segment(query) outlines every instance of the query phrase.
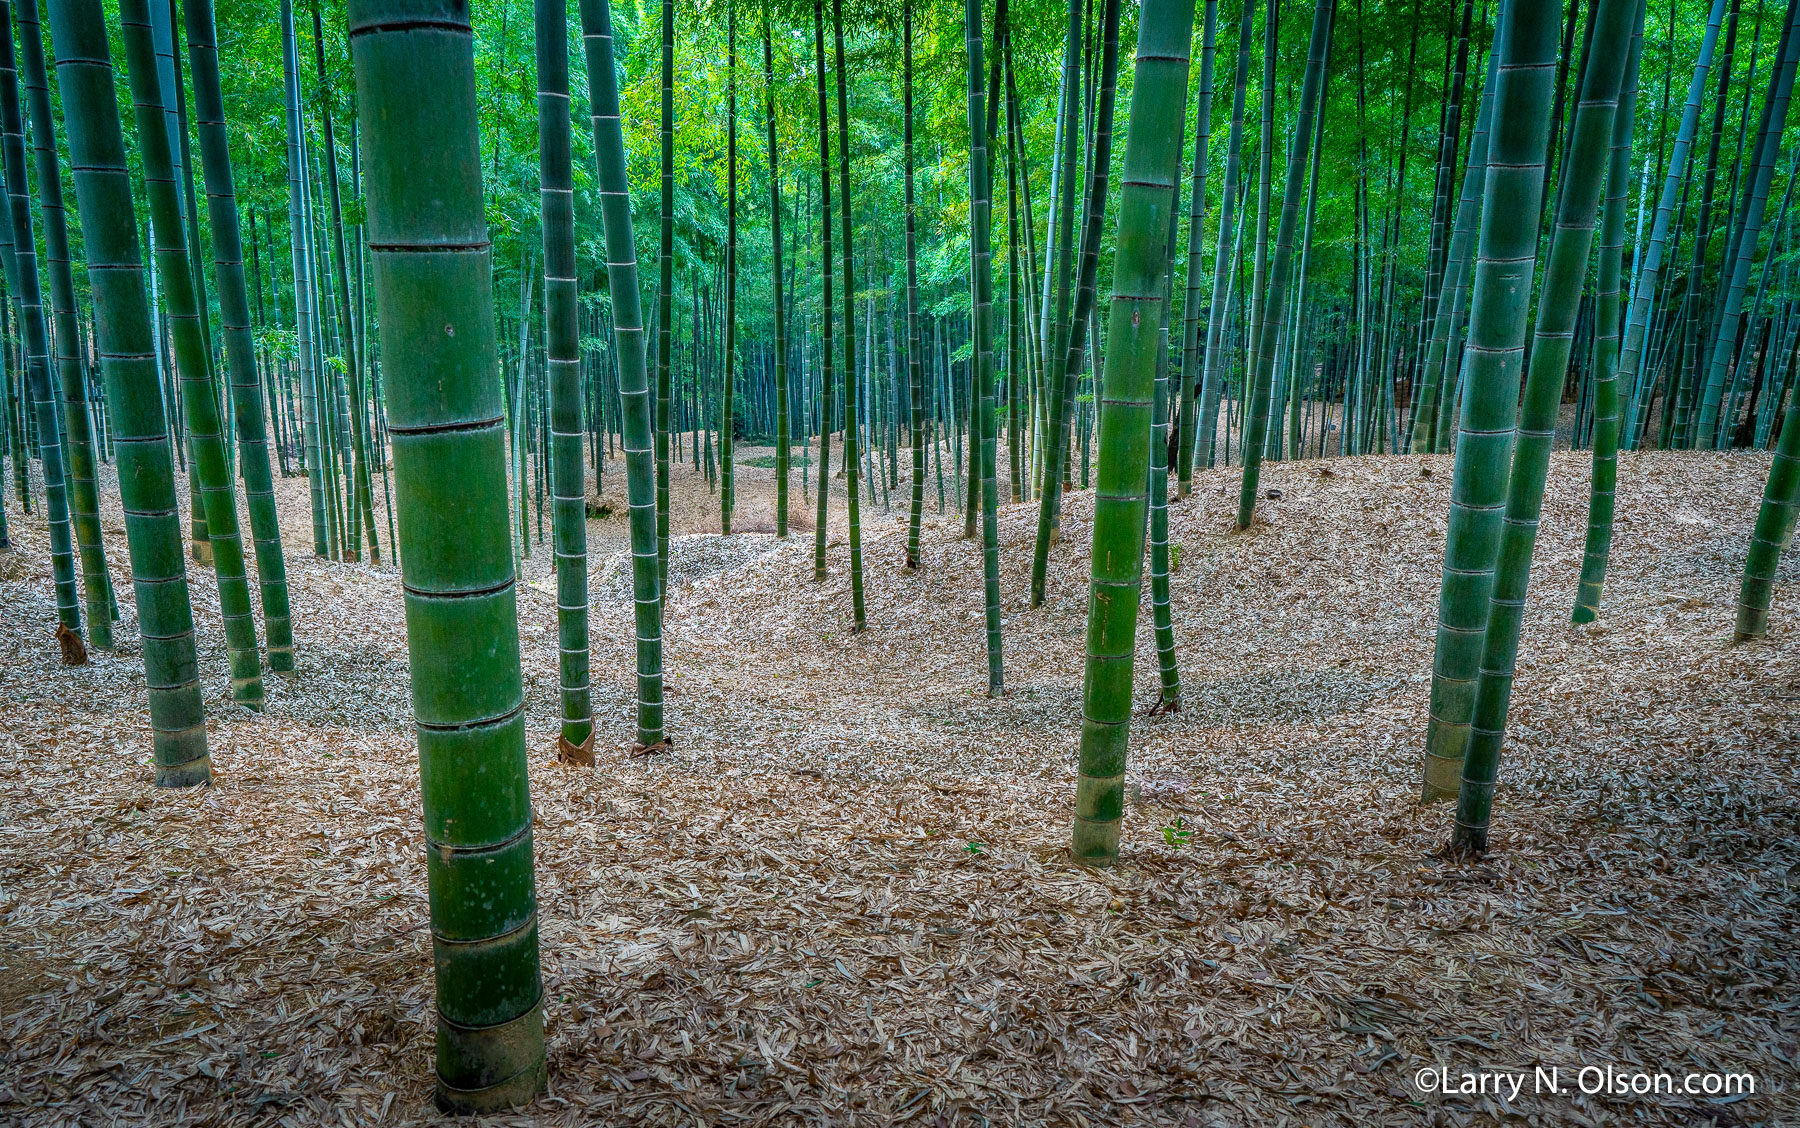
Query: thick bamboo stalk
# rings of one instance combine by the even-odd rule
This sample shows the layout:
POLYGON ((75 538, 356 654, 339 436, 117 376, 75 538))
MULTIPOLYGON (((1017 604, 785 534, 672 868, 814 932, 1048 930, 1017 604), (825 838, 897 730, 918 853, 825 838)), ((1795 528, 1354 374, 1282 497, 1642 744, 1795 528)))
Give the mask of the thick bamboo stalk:
POLYGON ((663 663, 651 395, 646 371, 645 338, 616 72, 609 0, 581 0, 580 16, 586 53, 594 150, 598 170, 618 378, 618 399, 625 454, 635 615, 637 674, 636 712, 637 744, 641 750, 664 745, 663 663))
POLYGON ((1750 272, 1761 233, 1769 189, 1786 123, 1800 50, 1800 36, 1794 35, 1796 14, 1800 14, 1800 4, 1790 3, 1780 42, 1778 59, 1765 105, 1765 117, 1749 182, 1746 186, 1747 197, 1735 255, 1724 264, 1728 283, 1716 320, 1720 330, 1714 337, 1706 379, 1701 389, 1695 440, 1703 447, 1723 446, 1729 441, 1728 427, 1721 426, 1720 418, 1729 367, 1738 343, 1741 310, 1750 272))
MULTIPOLYGON (((342 421, 351 458, 351 480, 347 495, 350 515, 342 542, 347 560, 360 560, 360 540, 367 534, 370 563, 380 563, 379 539, 374 521, 368 446, 366 401, 362 367, 353 338, 354 334, 340 183, 333 123, 328 102, 322 106, 323 146, 326 156, 325 175, 328 186, 332 215, 332 261, 340 346, 348 392, 342 421)), ((313 10, 317 75, 321 90, 329 87, 318 5, 313 10)))
MULTIPOLYGON (((842 0, 833 0, 834 56, 836 72, 840 206, 844 313, 844 379, 846 424, 843 456, 847 491, 847 513, 853 622, 852 633, 866 629, 866 622, 858 473, 858 378, 856 362, 855 288, 849 146, 850 138, 847 77, 844 48, 842 0)), ((829 227, 830 215, 825 215, 825 226, 829 227)))
MULTIPOLYGON (((44 488, 44 514, 47 521, 54 595, 60 627, 80 634, 82 622, 57 400, 50 375, 49 336, 42 301, 33 216, 27 179, 23 126, 9 0, 0 0, 0 147, 4 153, 3 169, 7 202, 0 253, 20 317, 25 391, 34 405, 36 444, 44 488)), ((100 618, 108 618, 103 608, 100 618)))
POLYGON ((1456 812, 1452 847, 1479 853, 1487 848, 1490 819, 1549 460, 1591 253, 1599 203, 1608 173, 1621 87, 1642 0, 1597 0, 1594 13, 1593 48, 1581 75, 1580 94, 1564 167, 1554 230, 1539 295, 1536 322, 1510 474, 1506 486, 1506 503, 1456 812))
POLYGON ((1128 747, 1137 614, 1140 598, 1157 346, 1165 338, 1156 313, 1166 284, 1172 214, 1176 207, 1195 0, 1145 0, 1140 11, 1136 65, 1124 158, 1104 380, 1098 481, 1096 490, 1079 776, 1071 844, 1071 857, 1082 865, 1105 866, 1117 861, 1128 747))
POLYGON ((234 419, 253 541, 269 669, 288 673, 294 669, 291 615, 281 538, 273 491, 267 437, 243 265, 242 244, 220 78, 212 0, 185 0, 184 11, 202 162, 234 419))
POLYGON ((538 149, 541 225, 545 270, 546 359, 549 408, 552 514, 556 576, 561 719, 558 750, 562 758, 576 762, 591 760, 594 736, 590 698, 587 543, 582 443, 579 339, 566 0, 536 0, 534 15, 538 104, 538 149))
POLYGON ((1233 299, 1240 243, 1244 223, 1241 214, 1244 203, 1239 185, 1247 81, 1251 58, 1254 0, 1242 0, 1231 120, 1214 262, 1213 282, 1208 305, 1208 320, 1204 344, 1197 461, 1203 453, 1206 467, 1217 465, 1218 406, 1226 381, 1227 352, 1224 346, 1233 299))
POLYGON ((906 358, 910 399, 912 474, 905 563, 908 569, 917 569, 920 563, 919 544, 926 474, 924 381, 919 306, 916 242, 917 208, 915 193, 914 142, 913 33, 911 0, 902 0, 904 223, 906 358))
POLYGON ((197 267, 189 261, 167 132, 161 124, 162 109, 147 0, 123 0, 120 11, 125 41, 155 253, 167 303, 191 451, 200 487, 230 665, 233 700, 249 708, 260 709, 264 696, 254 620, 252 616, 236 508, 235 489, 227 459, 219 407, 213 393, 193 276, 197 267))
POLYGON ((736 422, 738 234, 737 139, 737 47, 735 1, 727 0, 727 242, 725 256, 724 341, 721 359, 722 377, 718 415, 719 447, 719 489, 722 533, 729 536, 735 502, 734 447, 736 422))
POLYGON ((1308 150, 1305 140, 1310 137, 1323 81, 1335 0, 1317 0, 1293 146, 1291 144, 1275 250, 1257 327, 1256 368, 1246 412, 1244 435, 1244 460, 1236 525, 1239 530, 1248 529, 1254 513, 1263 448, 1266 441, 1270 399, 1280 328, 1288 295, 1295 231, 1305 180, 1308 150))
POLYGON ((49 15, 89 281, 96 310, 94 341, 106 387, 144 662, 156 785, 168 787, 210 783, 211 778, 169 434, 154 357, 155 340, 140 251, 107 30, 100 0, 51 0, 49 15))
POLYGON ((351 0, 348 23, 367 161, 368 226, 394 459, 413 701, 420 759, 437 994, 437 1101, 448 1112, 488 1112, 523 1103, 542 1087, 546 1072, 530 801, 527 777, 514 567, 507 539, 504 431, 491 286, 491 255, 480 180, 472 29, 462 0, 351 0))
POLYGON ((1423 772, 1423 797, 1427 800, 1455 795, 1460 784, 1493 585, 1512 451, 1530 284, 1535 264, 1559 13, 1557 0, 1510 0, 1502 15, 1495 51, 1493 122, 1464 364, 1466 388, 1461 400, 1423 772))
MULTIPOLYGON (((999 696, 1004 690, 999 589, 996 446, 997 436, 993 374, 991 227, 991 179, 988 168, 988 143, 992 134, 985 119, 981 82, 983 45, 981 0, 965 0, 966 104, 970 141, 968 176, 970 196, 970 237, 973 345, 970 370, 976 399, 979 433, 971 439, 979 445, 979 481, 982 534, 984 601, 989 697, 999 696)), ((997 0, 996 20, 1004 21, 1006 0, 997 0)))
POLYGON ((88 642, 106 651, 113 648, 112 625, 117 616, 98 516, 94 445, 71 269, 66 213, 36 0, 21 0, 17 15, 23 77, 30 119, 45 250, 50 284, 56 369, 61 397, 61 415, 67 459, 67 491, 74 535, 79 552, 84 597, 88 612, 88 642))

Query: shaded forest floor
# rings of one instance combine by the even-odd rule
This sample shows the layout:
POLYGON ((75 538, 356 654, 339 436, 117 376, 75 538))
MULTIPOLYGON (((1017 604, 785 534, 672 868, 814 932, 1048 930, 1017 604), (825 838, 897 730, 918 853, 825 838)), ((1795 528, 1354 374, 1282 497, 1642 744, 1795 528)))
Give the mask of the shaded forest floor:
MULTIPOLYGON (((979 549, 930 504, 922 570, 904 574, 900 497, 863 509, 870 631, 852 636, 842 517, 833 520, 830 579, 811 581, 811 536, 717 538, 703 480, 680 468, 668 631, 671 756, 629 758, 632 636, 621 517, 591 522, 597 768, 555 765, 556 637, 546 549, 526 563, 521 591, 551 1082, 540 1102, 492 1124, 1464 1124, 1523 1117, 1540 1124, 1772 1125, 1800 1119, 1800 901, 1795 867, 1800 808, 1800 624, 1791 562, 1783 570, 1768 645, 1725 648, 1766 455, 1631 454, 1622 459, 1618 535, 1601 623, 1568 626, 1586 518, 1586 455, 1555 456, 1490 857, 1475 865, 1440 859, 1451 812, 1415 801, 1449 485, 1447 459, 1398 457, 1273 465, 1253 530, 1230 533, 1238 472, 1207 471, 1171 514, 1184 710, 1136 722, 1122 864, 1091 874, 1065 860, 1079 712, 1092 493, 1073 495, 1044 608, 1025 608, 1035 506, 1002 513, 1007 696, 986 699, 979 549), (1620 1071, 1748 1071, 1758 1092, 1741 1100, 1580 1094, 1574 1071, 1608 1064, 1620 1071), (1421 1094, 1414 1073, 1440 1064, 1455 1071, 1559 1066, 1568 1093, 1467 1097, 1421 1094)), ((0 1122, 25 1124, 413 1124, 431 1121, 432 968, 398 575, 311 558, 303 479, 281 481, 300 670, 258 717, 229 705, 214 584, 192 570, 216 786, 178 794, 152 789, 136 624, 123 596, 120 650, 76 671, 58 666, 43 525, 8 506, 20 551, 0 568, 0 1122)), ((741 527, 769 507, 770 470, 740 470, 741 527)), ((124 537, 109 482, 108 548, 123 593, 124 537)), ((1146 603, 1137 697, 1156 696, 1146 603)))

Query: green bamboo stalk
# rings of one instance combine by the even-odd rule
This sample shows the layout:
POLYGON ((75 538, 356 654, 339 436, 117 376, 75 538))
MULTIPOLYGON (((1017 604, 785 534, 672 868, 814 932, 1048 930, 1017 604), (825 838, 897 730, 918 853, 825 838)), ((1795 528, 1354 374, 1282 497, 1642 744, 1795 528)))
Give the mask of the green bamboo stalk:
POLYGON ((1490 141, 1496 58, 1490 53, 1481 101, 1472 135, 1438 302, 1432 316, 1432 326, 1423 361, 1421 388, 1416 398, 1410 449, 1413 454, 1441 453, 1448 448, 1447 437, 1449 413, 1455 402, 1455 389, 1447 378, 1456 358, 1450 347, 1455 326, 1460 322, 1469 290, 1468 263, 1475 239, 1490 141))
POLYGON ((1192 170, 1189 203, 1188 254, 1185 273, 1184 321, 1179 382, 1179 429, 1177 459, 1178 496, 1186 498, 1191 492, 1198 424, 1197 411, 1203 372, 1200 332, 1203 317, 1204 237, 1213 93, 1217 0, 1204 0, 1201 60, 1194 131, 1196 151, 1192 170))
POLYGON ((658 261, 656 378, 655 447, 657 478, 656 507, 659 611, 666 612, 667 579, 670 527, 670 449, 671 369, 673 302, 674 146, 673 101, 674 71, 674 0, 661 0, 660 105, 660 246, 658 261))
MULTIPOLYGON (((827 575, 827 558, 830 481, 830 438, 835 426, 836 357, 834 339, 833 246, 831 216, 832 209, 828 95, 826 83, 822 0, 814 0, 815 82, 817 105, 817 150, 819 158, 821 234, 820 267, 821 301, 819 318, 821 335, 820 364, 820 412, 819 443, 820 488, 817 496, 814 538, 814 581, 823 581, 827 575)), ((846 444, 853 442, 854 420, 846 426, 846 444)), ((853 479, 856 473, 855 462, 846 462, 846 476, 853 479)), ((846 374, 846 393, 854 375, 846 374)))
MULTIPOLYGON (((970 139, 969 176, 973 351, 971 375, 978 404, 979 434, 971 438, 980 444, 979 482, 983 549, 983 574, 989 697, 1004 693, 998 563, 996 429, 993 362, 991 230, 991 181, 988 168, 989 129, 985 114, 982 85, 983 43, 981 0, 965 0, 966 105, 970 139)), ((998 0, 997 20, 1003 18, 1006 0, 998 0)))
POLYGON ((1594 383, 1593 458, 1588 522, 1581 577, 1571 620, 1575 623, 1592 622, 1597 614, 1613 526, 1618 452, 1623 408, 1618 386, 1621 359, 1620 334, 1623 248, 1640 57, 1642 51, 1644 6, 1639 4, 1638 27, 1633 35, 1614 126, 1605 204, 1601 224, 1596 337, 1593 359, 1594 383))
POLYGON ((1101 239, 1108 193, 1119 46, 1120 0, 1106 0, 1101 19, 1102 58, 1098 83, 1096 119, 1080 250, 1080 266, 1073 313, 1066 332, 1060 325, 1057 332, 1062 345, 1049 389, 1052 417, 1033 563, 1031 605, 1041 605, 1046 587, 1049 548, 1059 529, 1062 492, 1070 476, 1069 451, 1076 404, 1076 390, 1094 319, 1101 239))
MULTIPOLYGON (((192 264, 202 261, 197 248, 197 217, 187 212, 191 188, 186 168, 187 142, 184 101, 185 91, 177 73, 173 20, 169 0, 154 0, 149 6, 154 63, 161 105, 159 122, 167 135, 178 202, 176 213, 181 225, 180 236, 192 264)), ((189 489, 189 530, 192 559, 197 563, 211 566, 213 559, 199 466, 190 453, 185 466, 189 489)), ((217 400, 217 383, 211 355, 210 327, 205 324, 206 304, 203 279, 190 278, 195 290, 195 302, 201 316, 201 340, 205 349, 206 385, 217 400)), ((172 381, 184 390, 177 395, 176 411, 184 415, 185 386, 180 385, 178 361, 172 381)), ((153 292, 153 310, 166 294, 166 285, 161 292, 153 292)), ((168 330, 168 351, 173 351, 173 332, 168 330)))
POLYGON ((491 254, 480 179, 472 32, 464 0, 350 0, 348 24, 367 162, 365 191, 396 485, 412 691, 420 757, 437 995, 437 1102, 447 1112, 489 1112, 525 1102, 542 1087, 546 1073, 534 871, 514 569, 508 538, 503 415, 491 287, 491 254))
POLYGON ((1013 126, 1018 100, 1012 81, 1010 54, 1010 32, 1002 28, 997 50, 1004 58, 1008 82, 1006 111, 1007 241, 1006 385, 1007 389, 1006 420, 1011 503, 1017 504, 1029 497, 1029 486, 1025 479, 1025 406, 1026 384, 1029 380, 1028 361, 1021 350, 1027 348, 1023 319, 1028 300, 1023 296, 1022 287, 1029 282, 1029 270, 1021 268, 1022 248, 1019 221, 1020 190, 1018 165, 1020 149, 1013 126))
MULTIPOLYGON (((844 292, 844 377, 846 424, 844 448, 853 617, 853 633, 866 629, 857 450, 858 378, 855 357, 855 280, 852 258, 853 243, 850 180, 848 98, 844 46, 842 0, 833 0, 834 54, 836 77, 841 233, 844 292)), ((829 227, 828 207, 824 226, 829 227)))
POLYGON ((1643 0, 1596 0, 1591 51, 1582 70, 1580 93, 1563 170, 1554 234, 1538 298, 1537 317, 1506 499, 1506 505, 1452 837, 1453 848, 1479 853, 1487 848, 1493 801, 1547 472, 1590 257, 1602 188, 1607 180, 1621 89, 1643 0))
MULTIPOLYGON (((1288 294, 1295 230, 1305 184, 1309 139, 1323 81, 1335 0, 1317 0, 1298 117, 1290 150, 1275 252, 1267 283, 1267 291, 1257 323, 1257 367, 1246 409, 1243 466, 1236 523, 1239 530, 1248 528, 1253 515, 1263 449, 1266 442, 1270 395, 1281 326, 1288 294)), ((1265 87, 1264 99, 1272 98, 1274 90, 1265 87)))
POLYGON ((218 403, 214 398, 186 241, 167 131, 162 126, 162 104, 147 0, 122 0, 120 10, 134 107, 156 258, 163 284, 194 465, 197 469, 228 651, 233 699, 248 708, 260 709, 264 695, 254 619, 252 615, 236 509, 235 488, 227 461, 218 403))
POLYGON ((659 585, 651 404, 646 368, 645 340, 616 71, 609 0, 582 0, 579 8, 586 53, 594 145, 599 176, 609 292, 613 310, 615 353, 618 359, 618 387, 626 465, 635 606, 637 669, 637 745, 641 750, 665 746, 660 586, 659 585))
MULTIPOLYGON (((1039 484, 1039 519, 1034 544, 1030 604, 1034 608, 1042 604, 1047 580, 1048 552, 1059 516, 1062 467, 1068 430, 1064 404, 1073 397, 1062 386, 1073 383, 1065 361, 1074 324, 1070 314, 1075 257, 1074 236, 1074 211, 1079 175, 1072 142, 1078 111, 1082 0, 1068 0, 1068 17, 1059 103, 1056 172, 1057 188, 1052 203, 1055 238, 1045 254, 1056 258, 1055 319, 1046 343, 1051 352, 1044 358, 1044 389, 1046 433, 1043 437, 1042 475, 1039 484)), ((1050 288, 1046 285, 1045 304, 1050 302, 1050 288)))
MULTIPOLYGON (((343 416, 351 461, 351 480, 347 495, 350 519, 343 540, 344 555, 350 561, 360 560, 360 540, 365 532, 368 538, 370 563, 380 563, 379 541, 374 518, 368 448, 366 401, 361 363, 353 339, 354 332, 339 173, 333 123, 328 101, 322 101, 321 114, 326 162, 325 172, 332 212, 332 265, 335 272, 335 295, 344 372, 348 386, 348 415, 343 416)), ((314 1, 313 12, 316 66, 320 90, 329 89, 318 3, 314 1)))
POLYGON ((926 472, 922 345, 920 326, 916 246, 916 202, 915 195, 912 0, 902 0, 904 225, 906 351, 910 400, 910 438, 912 458, 911 488, 905 564, 908 569, 919 568, 919 545, 926 472))
POLYGON ((1140 600, 1157 347, 1164 335, 1156 314, 1166 288, 1172 214, 1176 209, 1195 0, 1145 0, 1140 10, 1135 75, 1127 128, 1104 377, 1094 524, 1079 778, 1070 856, 1081 865, 1106 866, 1117 861, 1128 748, 1137 614, 1140 600))
POLYGON ((243 265, 242 242, 219 72, 213 0, 184 0, 184 14, 207 200, 233 410, 254 548, 270 670, 290 673, 294 667, 290 604, 272 478, 243 265))
POLYGON ((1754 526, 1741 585, 1733 636, 1734 645, 1763 638, 1766 634, 1776 572, 1781 553, 1791 539, 1800 507, 1800 382, 1787 389, 1782 423, 1758 516, 1754 526))
POLYGON ((776 514, 776 536, 786 538, 788 533, 791 455, 788 356, 788 346, 783 298, 780 179, 770 14, 766 0, 762 11, 763 69, 770 203, 772 307, 774 347, 775 419, 777 495, 776 514))
POLYGON ((1249 405, 1254 395, 1255 351, 1260 341, 1266 303, 1270 213, 1272 190, 1274 139, 1274 111, 1281 5, 1275 0, 1265 3, 1262 79, 1259 88, 1259 108, 1260 130, 1257 154, 1258 172, 1256 180, 1257 210, 1254 232, 1247 345, 1249 352, 1240 388, 1240 407, 1244 413, 1240 426, 1240 461, 1248 462, 1249 405))
MULTIPOLYGON (((1179 211, 1171 206, 1158 340, 1149 452, 1148 529, 1154 638, 1157 652, 1160 692, 1154 712, 1180 711, 1180 684, 1172 621, 1167 503, 1168 483, 1169 371, 1169 342, 1179 211)), ((1177 172, 1181 153, 1178 146, 1177 172)))
POLYGON ((1218 409, 1226 378, 1225 338, 1234 289, 1236 250, 1244 224, 1240 214, 1243 204, 1239 185, 1246 92, 1253 39, 1254 0, 1242 0, 1232 110, 1211 293, 1209 297, 1202 377, 1198 443, 1204 444, 1205 465, 1212 468, 1217 462, 1218 409))
POLYGON ((103 650, 113 649, 112 623, 116 616, 99 521, 92 431, 78 330, 69 252, 66 215, 36 0, 22 0, 17 16, 24 83, 30 115, 46 260, 49 275, 61 417, 67 456, 67 491, 75 540, 79 550, 83 591, 88 611, 88 641, 103 650))
POLYGON ((535 0, 534 19, 538 97, 538 149, 545 280, 546 356, 549 406, 552 513, 557 590, 561 725, 558 747, 560 757, 576 762, 592 762, 594 734, 590 696, 587 547, 583 473, 578 302, 574 240, 574 207, 566 0, 535 0))
POLYGON ((1509 0, 1502 13, 1495 49, 1493 118, 1464 365, 1465 370, 1442 582, 1423 778, 1425 800, 1456 795, 1461 780, 1497 558, 1511 456, 1531 279, 1534 275, 1558 26, 1559 0, 1509 0))
POLYGON ((156 368, 154 332, 144 279, 106 24, 100 0, 50 0, 49 17, 89 280, 96 311, 94 334, 110 412, 148 693, 155 781, 159 787, 182 787, 209 783, 211 777, 176 494, 172 451, 156 368))
POLYGON ((315 558, 327 558, 331 552, 325 496, 326 481, 317 359, 314 348, 315 316, 310 260, 306 197, 297 47, 291 0, 280 0, 283 47, 286 114, 286 160, 296 322, 297 358, 304 469, 307 474, 315 558))
POLYGON ((1722 139, 1725 132, 1741 0, 1732 0, 1726 23, 1725 44, 1720 63, 1720 76, 1697 217, 1686 290, 1679 315, 1684 328, 1679 373, 1673 382, 1673 393, 1667 399, 1674 412, 1658 439, 1661 446, 1685 449, 1693 445, 1692 410, 1700 377, 1698 356, 1702 334, 1701 289, 1713 230, 1715 193, 1722 139))
POLYGON ((735 500, 733 447, 735 435, 735 385, 737 354, 738 201, 737 174, 737 60, 735 2, 727 0, 727 237, 725 274, 724 351, 721 359, 722 373, 718 427, 719 433, 719 486, 722 534, 729 535, 735 500))
POLYGON ((35 405, 34 418, 51 554, 52 576, 59 626, 80 634, 82 622, 56 396, 50 379, 48 329, 43 309, 32 212, 27 180, 24 138, 9 0, 0 0, 0 128, 3 132, 4 178, 8 202, 3 250, 5 270, 20 313, 26 391, 35 405))
MULTIPOLYGON (((1677 133, 1670 151, 1668 166, 1652 227, 1652 233, 1639 264, 1632 303, 1626 321, 1620 353, 1620 371, 1633 382, 1623 424, 1622 446, 1635 449, 1653 390, 1645 379, 1647 351, 1644 347, 1657 294, 1665 255, 1674 249, 1670 244, 1672 221, 1688 175, 1687 165, 1697 132, 1707 78, 1725 14, 1725 0, 1714 0, 1700 47, 1677 133)), ((1611 541, 1609 527, 1596 557, 1584 560, 1584 583, 1593 583, 1596 609, 1611 541)))
POLYGON ((1762 229, 1769 191, 1786 122, 1800 49, 1800 37, 1794 34, 1795 15, 1800 13, 1800 5, 1790 4, 1788 19, 1784 24, 1776 69, 1767 97, 1764 127, 1757 143, 1757 153, 1748 185, 1746 203, 1734 261, 1730 263, 1729 281, 1717 321, 1720 330, 1713 340, 1707 378, 1701 390, 1696 434, 1698 444, 1708 448, 1724 445, 1719 438, 1729 439, 1729 418, 1721 426, 1720 411, 1724 396, 1727 372, 1737 348, 1741 313, 1749 276, 1762 229))

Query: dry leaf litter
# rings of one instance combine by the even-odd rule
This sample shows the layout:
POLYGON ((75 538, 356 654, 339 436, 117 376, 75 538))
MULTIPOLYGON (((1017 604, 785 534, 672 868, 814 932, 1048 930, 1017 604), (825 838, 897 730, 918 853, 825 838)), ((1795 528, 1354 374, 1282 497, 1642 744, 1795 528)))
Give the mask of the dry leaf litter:
MULTIPOLYGON (((1070 495, 1044 608, 1026 608, 1035 504, 1001 512, 1007 696, 986 699, 979 552, 929 490, 921 569, 903 571, 905 485, 863 508, 869 631, 851 634, 841 477, 834 482, 830 578, 813 583, 811 522, 773 538, 772 472, 741 466, 738 527, 764 530, 720 539, 705 480, 678 463, 666 647, 672 756, 630 757, 633 658, 623 510, 590 524, 597 769, 556 765, 556 638, 549 544, 534 545, 520 584, 551 1080, 541 1100, 486 1125, 670 1124, 1769 1125, 1800 1122, 1796 745, 1800 644, 1787 563, 1766 644, 1725 647, 1766 454, 1625 454, 1616 541, 1601 622, 1568 626, 1584 534, 1587 456, 1554 457, 1489 857, 1475 864, 1442 858, 1451 811, 1416 801, 1450 472, 1447 459, 1383 457, 1270 465, 1254 528, 1232 533, 1237 471, 1207 471, 1170 511, 1183 710, 1136 722, 1121 865, 1087 873, 1065 859, 1079 715, 1092 493, 1070 495), (1748 1097, 1421 1095, 1414 1071, 1533 1068, 1752 1072, 1748 1097)), ((107 546, 121 596, 120 648, 82 669, 60 667, 42 518, 10 516, 18 552, 0 562, 0 1122, 33 1125, 406 1125, 438 1122, 430 1101, 433 1003, 419 805, 398 572, 312 558, 303 478, 279 480, 299 668, 257 716, 230 705, 213 578, 190 567, 216 786, 177 793, 151 787, 143 678, 115 488, 102 489, 107 546)), ((1145 599, 1136 697, 1146 707, 1157 694, 1145 599)))

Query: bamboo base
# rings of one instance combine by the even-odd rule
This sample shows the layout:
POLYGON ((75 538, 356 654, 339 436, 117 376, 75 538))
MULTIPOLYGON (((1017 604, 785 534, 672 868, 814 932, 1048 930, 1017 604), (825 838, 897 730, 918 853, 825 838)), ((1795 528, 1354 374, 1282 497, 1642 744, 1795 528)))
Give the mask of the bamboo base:
POLYGON ((464 1028, 439 1015, 437 1041, 437 1071, 435 1101, 439 1109, 451 1115, 481 1114, 509 1110, 531 1101, 543 1088, 547 1079, 541 1002, 517 1018, 490 1028, 464 1028), (500 1079, 474 1088, 461 1088, 444 1079, 446 1071, 461 1079, 474 1079, 501 1073, 500 1079))
POLYGON ((559 734, 557 742, 557 751, 556 758, 558 763, 572 766, 591 767, 595 762, 594 748, 595 732, 590 728, 588 735, 579 745, 571 743, 567 738, 559 734))

